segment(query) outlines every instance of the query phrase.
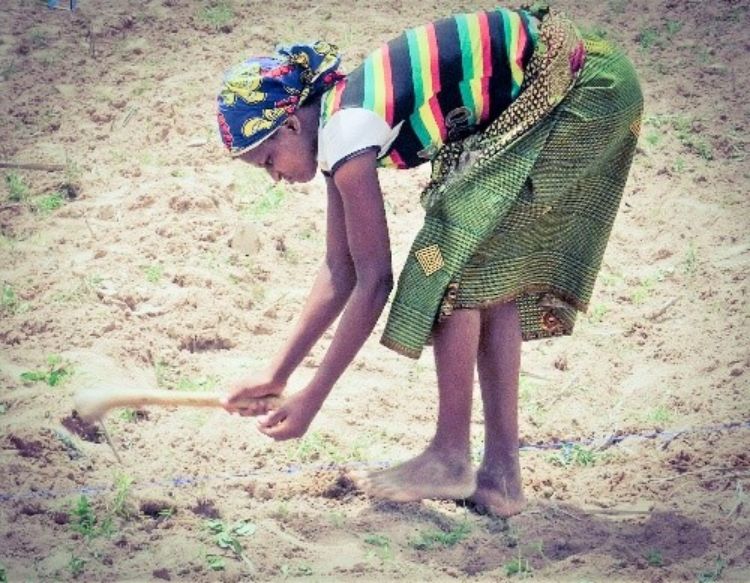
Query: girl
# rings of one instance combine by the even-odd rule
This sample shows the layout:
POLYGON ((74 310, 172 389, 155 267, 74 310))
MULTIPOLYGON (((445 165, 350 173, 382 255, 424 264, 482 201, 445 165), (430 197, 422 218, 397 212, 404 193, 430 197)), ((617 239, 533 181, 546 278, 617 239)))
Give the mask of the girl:
POLYGON ((242 413, 241 399, 283 393, 287 380, 325 330, 341 315, 335 335, 312 381, 258 421, 261 432, 279 441, 303 435, 334 385, 369 336, 392 289, 391 255, 383 199, 377 172, 378 167, 411 168, 430 160, 433 175, 421 198, 427 214, 401 274, 382 341, 386 346, 415 359, 431 338, 436 362, 439 408, 435 436, 423 454, 394 468, 358 475, 358 485, 373 495, 401 502, 429 498, 469 499, 492 513, 508 517, 524 508, 518 453, 518 385, 521 341, 572 333, 576 311, 586 309, 631 162, 639 127, 643 99, 631 64, 606 42, 582 38, 570 21, 548 14, 499 9, 450 17, 407 31, 377 50, 349 75, 341 75, 335 47, 321 42, 281 49, 271 58, 252 58, 229 71, 218 98, 220 131, 227 149, 241 160, 266 169, 274 180, 310 181, 319 167, 325 176, 328 200, 326 254, 294 331, 264 373, 237 381, 225 403, 226 410, 242 413), (472 386, 477 367, 485 416, 485 453, 477 472, 471 469, 469 439, 472 386))

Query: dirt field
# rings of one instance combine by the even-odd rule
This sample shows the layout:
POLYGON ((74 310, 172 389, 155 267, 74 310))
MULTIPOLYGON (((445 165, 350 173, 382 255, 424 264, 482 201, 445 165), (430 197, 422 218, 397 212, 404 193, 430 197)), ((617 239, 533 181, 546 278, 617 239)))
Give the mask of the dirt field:
MULTIPOLYGON (((81 388, 158 387, 181 391, 223 390, 232 378, 261 367, 281 344, 301 306, 323 251, 325 196, 321 177, 306 185, 273 185, 261 172, 229 159, 217 139, 214 98, 223 70, 250 53, 268 53, 276 42, 322 38, 339 43, 349 70, 371 49, 409 26, 453 12, 493 6, 492 2, 314 2, 201 1, 81 2, 78 11, 47 10, 41 1, 10 0, 0 13, 0 161, 62 165, 53 172, 5 168, 0 200, 0 444, 0 581, 219 581, 304 579, 324 581, 532 580, 574 582, 750 581, 750 387, 748 280, 750 261, 747 155, 750 27, 748 1, 626 0, 554 2, 586 28, 616 41, 631 55, 642 77, 647 106, 640 144, 592 303, 571 338, 525 344, 521 394, 522 469, 529 507, 509 521, 482 516, 449 502, 398 505, 374 502, 354 489, 342 469, 393 464, 423 449, 434 427, 436 392, 430 350, 417 362, 398 356, 377 343, 385 318, 302 440, 275 445, 255 431, 253 422, 212 410, 117 410, 105 423, 121 464, 100 434, 71 417, 73 392, 81 388)), ((422 215, 418 194, 428 175, 423 171, 382 173, 396 269, 401 267, 422 215)), ((290 387, 302 387, 320 360, 325 343, 309 356, 290 387)), ((482 450, 482 414, 478 397, 472 430, 477 459, 482 450)))

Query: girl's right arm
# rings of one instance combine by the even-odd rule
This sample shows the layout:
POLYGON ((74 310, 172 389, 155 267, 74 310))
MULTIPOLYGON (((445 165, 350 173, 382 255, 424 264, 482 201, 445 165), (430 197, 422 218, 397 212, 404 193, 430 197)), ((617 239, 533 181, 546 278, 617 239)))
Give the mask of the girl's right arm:
POLYGON ((326 178, 328 193, 326 239, 326 255, 316 277, 308 298, 293 330, 287 341, 263 373, 242 377, 230 385, 230 392, 225 407, 231 411, 233 401, 251 397, 279 394, 283 391, 290 376, 323 334, 340 314, 348 300, 356 281, 354 266, 348 247, 343 205, 338 191, 330 178, 326 178))

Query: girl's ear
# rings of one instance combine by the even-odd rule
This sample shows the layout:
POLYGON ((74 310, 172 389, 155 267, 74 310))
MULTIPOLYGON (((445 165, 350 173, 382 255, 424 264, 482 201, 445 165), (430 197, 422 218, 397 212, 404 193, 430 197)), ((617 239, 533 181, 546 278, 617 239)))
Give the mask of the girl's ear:
POLYGON ((294 114, 290 114, 284 122, 284 126, 291 130, 295 133, 300 133, 302 127, 300 118, 294 114))

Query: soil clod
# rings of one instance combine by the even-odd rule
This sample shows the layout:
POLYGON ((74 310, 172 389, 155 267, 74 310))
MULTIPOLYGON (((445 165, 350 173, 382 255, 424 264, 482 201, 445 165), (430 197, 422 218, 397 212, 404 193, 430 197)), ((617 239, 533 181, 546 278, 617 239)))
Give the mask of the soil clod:
POLYGON ((105 438, 101 429, 97 424, 86 421, 79 417, 75 410, 72 414, 65 417, 61 420, 62 425, 72 433, 78 436, 83 440, 95 443, 102 443, 105 438))

